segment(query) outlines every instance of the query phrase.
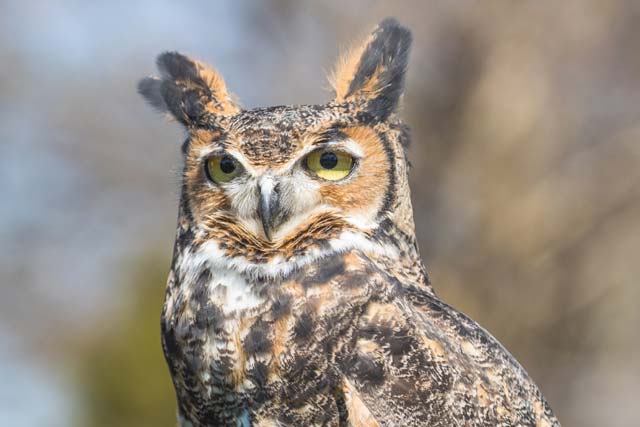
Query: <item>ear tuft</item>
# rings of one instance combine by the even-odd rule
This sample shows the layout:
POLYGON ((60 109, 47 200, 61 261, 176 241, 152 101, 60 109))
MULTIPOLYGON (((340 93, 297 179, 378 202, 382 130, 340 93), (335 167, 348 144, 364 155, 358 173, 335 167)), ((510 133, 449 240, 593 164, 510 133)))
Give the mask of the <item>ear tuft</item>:
POLYGON ((241 110, 233 100, 222 78, 214 69, 177 52, 166 52, 158 56, 156 62, 161 78, 149 77, 142 79, 138 85, 138 92, 155 108, 164 112, 168 112, 186 126, 197 125, 206 114, 214 116, 235 114, 241 110))
POLYGON ((397 107, 398 102, 404 88, 404 81, 412 39, 411 32, 392 18, 384 19, 363 44, 358 48, 353 50, 340 61, 331 79, 336 93, 336 101, 340 102, 354 100, 362 102, 365 111, 376 120, 385 120, 397 107))
POLYGON ((161 88, 162 82, 160 79, 153 77, 147 77, 140 80, 137 87, 138 93, 145 98, 145 99, 152 107, 161 112, 167 111, 167 106, 161 94, 161 88))
POLYGON ((344 101, 348 94, 350 85, 357 71, 363 51, 367 45, 366 43, 361 43, 350 47, 343 53, 339 57, 331 74, 328 76, 329 82, 333 88, 335 93, 335 100, 338 102, 344 101))

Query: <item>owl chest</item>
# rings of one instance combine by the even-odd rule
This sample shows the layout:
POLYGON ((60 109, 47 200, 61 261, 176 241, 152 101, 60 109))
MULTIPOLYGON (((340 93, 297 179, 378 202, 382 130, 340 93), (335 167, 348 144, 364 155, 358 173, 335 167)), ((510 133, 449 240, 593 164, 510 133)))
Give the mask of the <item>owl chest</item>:
POLYGON ((305 403, 311 407, 327 405, 327 414, 335 417, 335 404, 326 401, 326 395, 332 395, 340 377, 330 362, 332 349, 337 348, 348 351, 341 336, 349 336, 354 320, 347 309, 339 313, 340 305, 336 303, 324 315, 319 312, 318 298, 325 298, 324 304, 332 305, 321 291, 311 292, 313 296, 309 298, 300 295, 296 298, 282 294, 272 295, 262 298, 256 284, 244 281, 228 272, 209 272, 198 275, 192 284, 176 283, 167 294, 163 317, 163 339, 165 352, 184 413, 191 419, 209 418, 215 413, 223 426, 225 417, 237 417, 245 410, 262 401, 259 406, 264 413, 274 414, 289 405, 294 396, 305 396, 305 403))
POLYGON ((248 333, 249 317, 247 312, 259 312, 266 300, 259 297, 254 284, 228 270, 216 270, 203 268, 196 272, 185 270, 172 272, 163 308, 162 323, 162 338, 165 355, 170 368, 179 402, 181 415, 195 426, 210 424, 198 424, 198 420, 205 420, 219 426, 236 426, 251 397, 252 384, 244 373, 247 365, 243 343, 248 333))
POLYGON ((242 345, 243 336, 247 334, 247 324, 250 317, 248 313, 259 312, 261 307, 266 304, 266 300, 258 295, 257 286, 238 274, 229 270, 203 268, 197 272, 175 273, 176 280, 167 293, 163 313, 163 337, 166 342, 171 343, 180 354, 182 360, 192 360, 194 365, 184 367, 195 375, 200 369, 203 383, 207 383, 206 379, 212 371, 233 376, 233 371, 242 367, 236 365, 240 363, 243 354, 242 345))
POLYGON ((354 337, 363 308, 383 287, 354 262, 355 257, 341 255, 310 265, 279 281, 255 283, 231 271, 202 268, 198 271, 178 270, 170 277, 163 317, 163 337, 164 347, 180 403, 180 412, 196 426, 194 420, 215 419, 214 425, 231 425, 248 410, 253 420, 266 419, 291 420, 282 425, 317 425, 309 421, 315 414, 322 413, 329 425, 341 418, 342 406, 336 401, 342 382, 340 368, 354 363, 354 337))

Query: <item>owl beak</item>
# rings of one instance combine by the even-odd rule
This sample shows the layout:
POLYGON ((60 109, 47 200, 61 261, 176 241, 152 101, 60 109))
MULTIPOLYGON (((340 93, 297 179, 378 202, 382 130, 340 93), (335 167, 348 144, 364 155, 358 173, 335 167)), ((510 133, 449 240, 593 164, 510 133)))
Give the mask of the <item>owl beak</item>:
POLYGON ((272 239, 272 235, 274 230, 278 224, 280 215, 279 185, 275 178, 269 175, 265 175, 260 181, 259 186, 259 199, 258 214, 260 217, 265 235, 269 241, 272 239))

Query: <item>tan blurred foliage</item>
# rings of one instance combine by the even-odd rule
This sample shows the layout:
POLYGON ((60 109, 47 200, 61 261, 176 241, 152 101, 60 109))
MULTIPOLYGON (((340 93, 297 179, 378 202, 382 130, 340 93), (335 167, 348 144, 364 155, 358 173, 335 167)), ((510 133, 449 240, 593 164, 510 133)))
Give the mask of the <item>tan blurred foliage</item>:
POLYGON ((165 278, 162 270, 157 267, 164 259, 151 257, 138 260, 128 285, 135 289, 128 308, 99 331, 81 341, 81 347, 74 351, 81 356, 74 367, 80 386, 80 401, 78 407, 76 422, 78 426, 111 427, 154 427, 175 425, 175 397, 171 380, 167 372, 159 338, 159 317, 158 308, 162 305, 164 294, 159 285, 165 278))

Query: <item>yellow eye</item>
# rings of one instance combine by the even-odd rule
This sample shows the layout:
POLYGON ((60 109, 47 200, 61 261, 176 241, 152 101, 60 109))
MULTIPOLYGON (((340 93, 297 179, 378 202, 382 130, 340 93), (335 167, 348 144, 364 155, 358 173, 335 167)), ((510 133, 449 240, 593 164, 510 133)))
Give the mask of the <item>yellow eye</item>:
POLYGON ((215 156, 208 159, 206 163, 206 172, 209 179, 217 183, 225 183, 230 181, 242 172, 242 166, 233 158, 227 155, 222 156, 215 156))
POLYGON ((351 171, 353 166, 354 160, 351 156, 343 152, 323 151, 315 151, 308 155, 306 162, 308 169, 312 171, 320 177, 330 181, 336 181, 345 178, 351 171))

